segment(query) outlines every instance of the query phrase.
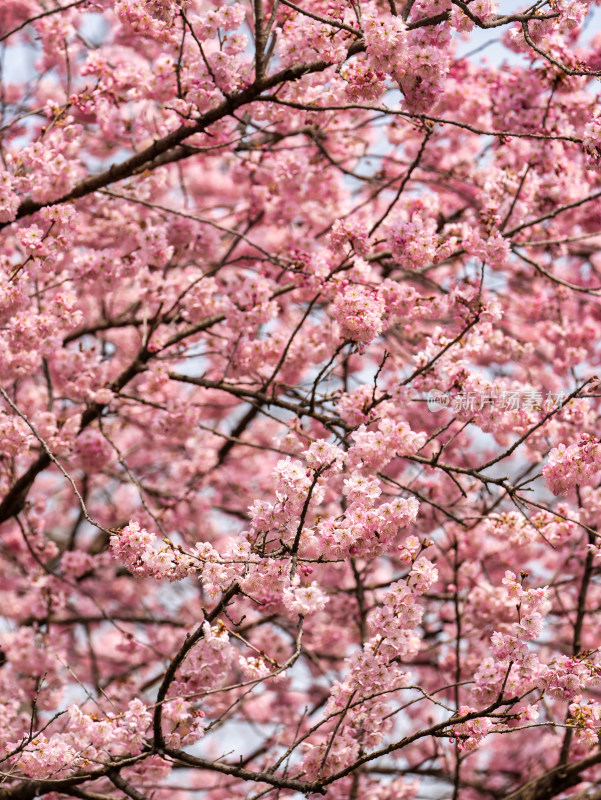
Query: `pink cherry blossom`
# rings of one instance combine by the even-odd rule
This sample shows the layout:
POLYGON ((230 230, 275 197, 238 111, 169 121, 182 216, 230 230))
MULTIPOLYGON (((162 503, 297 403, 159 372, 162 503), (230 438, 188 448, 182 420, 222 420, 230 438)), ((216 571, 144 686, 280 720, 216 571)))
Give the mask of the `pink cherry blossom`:
POLYGON ((0 705, 1 797, 215 799, 254 797, 401 800, 427 796, 473 800, 592 796, 600 783, 601 445, 599 441, 601 308, 601 124, 598 106, 601 42, 590 0, 560 0, 519 9, 489 0, 91 0, 56 3, 4 0, 0 21, 3 63, 0 98, 0 705))

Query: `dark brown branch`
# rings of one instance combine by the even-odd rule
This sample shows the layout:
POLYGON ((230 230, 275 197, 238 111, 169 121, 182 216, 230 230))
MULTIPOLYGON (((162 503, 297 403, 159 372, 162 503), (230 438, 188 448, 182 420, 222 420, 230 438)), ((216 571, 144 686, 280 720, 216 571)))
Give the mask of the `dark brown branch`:
POLYGON ((555 66, 568 76, 575 76, 596 77, 601 76, 601 70, 593 71, 568 68, 548 53, 537 46, 531 38, 528 27, 528 20, 522 22, 522 29, 525 41, 533 50, 547 61, 555 66))
POLYGON ((583 771, 594 765, 601 763, 601 752, 597 752, 585 759, 571 764, 561 765, 550 770, 540 776, 534 778, 505 797, 504 800, 549 800, 567 789, 580 783, 582 779, 581 775, 583 771))
POLYGON ((385 211, 374 224, 369 232, 370 238, 390 213, 399 199, 414 171, 419 164, 424 152, 427 143, 432 134, 433 128, 427 129, 415 159, 411 163, 407 171, 402 180, 395 197, 391 202, 385 211))
POLYGON ((40 19, 56 14, 82 4, 87 0, 76 0, 69 4, 51 9, 29 18, 22 23, 1 36, 0 37, 0 42, 4 41, 15 33, 21 30, 30 24, 40 19))
POLYGON ((263 6, 263 0, 253 0, 254 14, 255 38, 255 58, 256 80, 261 81, 265 74, 265 47, 266 45, 263 6))
POLYGON ((265 783, 275 787, 292 789, 305 794, 312 793, 325 794, 325 790, 314 782, 309 782, 283 776, 277 776, 266 771, 254 772, 246 768, 217 761, 199 758, 177 749, 166 748, 165 753, 170 757, 186 765, 218 772, 224 774, 259 783, 265 783))
POLYGON ((288 0, 281 0, 282 4, 287 6, 295 10, 299 13, 310 18, 320 22, 348 32, 356 36, 360 35, 360 31, 342 22, 319 14, 315 12, 303 8, 288 0))
POLYGON ((165 741, 162 729, 162 722, 163 704, 170 686, 175 678, 177 671, 190 651, 204 636, 204 630, 203 626, 205 622, 210 624, 224 610, 231 599, 236 595, 239 590, 237 583, 233 583, 223 594, 219 602, 210 613, 205 614, 205 618, 192 634, 187 635, 185 642, 169 664, 157 693, 157 698, 153 716, 154 746, 157 751, 161 752, 165 751, 165 741))
POLYGON ((133 800, 148 800, 148 798, 142 793, 133 787, 129 782, 122 778, 118 771, 112 771, 108 773, 108 777, 111 782, 125 794, 133 800))
POLYGON ((480 28, 485 29, 497 28, 512 22, 521 22, 525 24, 529 21, 536 21, 554 19, 559 16, 559 12, 553 12, 549 14, 521 13, 502 15, 496 15, 489 21, 485 21, 472 12, 468 4, 462 0, 451 0, 451 2, 462 10, 466 16, 480 28))
POLYGON ((32 800, 43 795, 56 792, 63 792, 67 793, 83 783, 96 780, 127 765, 132 765, 146 758, 147 754, 136 756, 126 756, 119 762, 94 771, 81 774, 62 779, 34 780, 26 780, 14 785, 0 788, 0 800, 32 800))
MULTIPOLYGON (((209 126, 256 99, 264 91, 284 83, 294 82, 304 75, 322 71, 330 67, 331 63, 322 60, 286 68, 255 83, 236 94, 229 97, 213 109, 202 115, 193 126, 183 125, 119 164, 115 164, 100 174, 86 178, 65 194, 51 201, 34 201, 28 198, 20 204, 15 219, 31 215, 42 208, 72 201, 90 194, 114 183, 130 177, 135 171, 147 166, 161 155, 180 145, 184 140, 197 133, 205 131, 209 126)), ((364 43, 360 40, 353 43, 347 51, 347 58, 366 49, 364 43)), ((0 228, 6 227, 11 222, 2 222, 0 228)))
POLYGON ((293 403, 272 395, 236 384, 232 384, 224 381, 211 380, 170 372, 168 374, 170 379, 208 388, 218 389, 238 397, 246 399, 251 398, 268 407, 271 405, 291 411, 297 416, 309 416, 321 422, 328 427, 337 427, 346 430, 348 426, 339 419, 314 411, 300 403, 293 403))
POLYGON ((600 190, 577 201, 558 207, 555 210, 535 219, 521 224, 504 233, 503 235, 508 238, 513 236, 517 233, 526 228, 531 227, 554 217, 565 211, 578 207, 588 202, 601 197, 601 190, 600 190))
MULTIPOLYGON (((504 700, 500 698, 481 711, 472 711, 462 715, 458 714, 379 749, 360 757, 352 764, 317 782, 317 786, 325 787, 350 774, 364 764, 402 749, 417 740, 430 736, 437 736, 443 734, 448 728, 476 718, 481 718, 491 715, 494 711, 502 706, 511 706, 520 699, 515 697, 504 700)), ((601 753, 597 758, 601 761, 601 753)), ((536 800, 542 800, 542 798, 536 798, 536 800)))
MULTIPOLYGON (((350 103, 342 105, 332 104, 316 106, 284 99, 271 95, 257 97, 258 101, 275 102, 281 105, 314 113, 321 113, 325 111, 346 111, 354 109, 380 113, 384 115, 397 116, 412 120, 439 123, 443 125, 451 125, 481 136, 491 136, 503 139, 511 137, 544 140, 570 141, 578 144, 582 144, 582 137, 564 134, 537 133, 518 131, 497 131, 478 128, 468 123, 424 114, 418 114, 407 111, 358 103, 350 103)), ((421 20, 417 23, 412 23, 412 27, 419 27, 426 24, 427 20, 421 20)))

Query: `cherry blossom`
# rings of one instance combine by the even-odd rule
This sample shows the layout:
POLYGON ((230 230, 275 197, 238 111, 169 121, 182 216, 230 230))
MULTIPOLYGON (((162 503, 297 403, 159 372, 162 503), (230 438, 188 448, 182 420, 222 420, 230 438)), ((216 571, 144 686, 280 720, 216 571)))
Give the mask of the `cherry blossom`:
POLYGON ((597 79, 601 73, 601 43, 592 0, 507 7, 489 0, 60 0, 5 0, 1 16, 0 171, 0 741, 1 797, 181 799, 255 797, 399 800, 433 795, 458 800, 584 798, 600 783, 601 444, 598 435, 601 320, 601 128, 597 79))

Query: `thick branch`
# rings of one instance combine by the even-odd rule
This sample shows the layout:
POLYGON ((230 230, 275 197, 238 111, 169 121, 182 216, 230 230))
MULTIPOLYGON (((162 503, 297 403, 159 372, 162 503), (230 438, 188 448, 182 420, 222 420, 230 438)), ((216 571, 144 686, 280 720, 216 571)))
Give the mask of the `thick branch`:
POLYGON ((238 586, 235 582, 224 592, 220 601, 210 613, 206 614, 205 618, 192 635, 188 635, 183 645, 171 661, 157 693, 157 699, 154 711, 153 720, 154 739, 155 747, 158 751, 163 751, 165 747, 165 741, 162 729, 162 720, 163 704, 170 686, 174 679, 179 668, 192 648, 205 636, 203 626, 205 622, 211 623, 225 608, 229 602, 238 593, 238 586))
POLYGON ((549 800, 564 791, 576 785, 582 781, 582 772, 592 766, 601 763, 601 751, 585 759, 571 764, 561 765, 531 780, 504 798, 504 800, 549 800))
MULTIPOLYGON (((229 97, 213 109, 202 115, 194 126, 183 125, 119 164, 112 165, 109 169, 99 174, 88 178, 75 185, 70 191, 52 201, 34 201, 30 199, 24 200, 17 210, 16 219, 30 215, 44 207, 68 202, 88 195, 105 187, 129 177, 194 134, 201 132, 214 123, 254 100, 264 91, 283 83, 294 82, 304 75, 322 71, 331 66, 330 62, 320 60, 286 68, 266 78, 255 81, 252 85, 229 97)), ((347 52, 347 58, 365 50, 364 42, 360 40, 351 45, 347 52)), ((7 226, 10 222, 0 223, 0 229, 7 226)))

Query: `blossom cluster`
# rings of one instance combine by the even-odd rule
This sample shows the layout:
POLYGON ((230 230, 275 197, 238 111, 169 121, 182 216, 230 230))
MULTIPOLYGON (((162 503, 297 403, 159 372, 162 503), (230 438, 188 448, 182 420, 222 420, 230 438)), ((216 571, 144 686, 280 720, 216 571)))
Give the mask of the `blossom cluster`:
POLYGON ((601 469, 601 446, 597 438, 586 433, 582 433, 579 442, 570 445, 560 444, 549 453, 548 463, 543 468, 543 473, 547 486, 555 495, 566 494, 575 487, 591 484, 601 469))
POLYGON ((383 326, 384 303, 373 290, 360 286, 349 286, 342 292, 337 294, 331 309, 332 316, 339 323, 341 336, 359 343, 368 343, 381 333, 383 326))
POLYGON ((588 26, 590 0, 556 0, 513 14, 493 0, 294 0, 92 0, 58 3, 4 0, 0 25, 8 69, 0 74, 2 157, 0 168, 0 422, 0 751, 4 758, 3 793, 22 796, 73 794, 186 800, 203 791, 213 799, 272 793, 402 800, 426 794, 484 800, 489 794, 542 794, 563 762, 576 782, 563 793, 580 797, 601 779, 594 751, 598 745, 601 599, 601 443, 595 433, 601 404, 589 378, 599 361, 601 119, 593 81, 601 71, 601 37, 588 26), (379 747, 388 755, 385 773, 369 768, 379 747), (517 55, 498 64, 499 47, 517 55), (495 38, 496 51, 473 51, 495 38))
MULTIPOLYGON (((127 753, 140 753, 145 743, 145 735, 150 725, 152 718, 147 706, 139 699, 131 701, 123 714, 109 714, 104 718, 85 713, 75 704, 69 708, 70 730, 66 733, 55 733, 49 737, 42 735, 35 737, 23 748, 14 763, 26 776, 33 778, 45 778, 50 774, 57 776, 68 774, 80 766, 93 760, 98 763, 109 762, 111 756, 127 753)), ((11 751, 19 748, 19 743, 7 743, 7 749, 11 751)))
POLYGON ((584 126, 583 141, 583 147, 588 157, 588 163, 591 169, 598 171, 601 169, 601 115, 597 112, 590 121, 584 126))
POLYGON ((160 580, 167 576, 170 580, 178 580, 185 576, 195 569, 196 565, 193 559, 185 555, 166 542, 162 548, 158 544, 156 535, 149 532, 136 521, 131 521, 126 527, 111 534, 111 549, 115 557, 128 567, 136 577, 153 577, 160 580))
POLYGON ((427 436, 423 432, 415 433, 406 422, 384 417, 377 424, 376 430, 368 430, 365 425, 360 425, 358 429, 352 434, 353 444, 348 453, 348 463, 356 468, 364 468, 376 471, 388 463, 396 456, 409 456, 415 454, 424 446, 427 436))
POLYGON ((393 255, 400 264, 410 269, 419 269, 430 264, 437 264, 451 255, 456 245, 456 239, 452 237, 441 237, 438 232, 436 219, 417 210, 407 220, 399 219, 389 226, 388 242, 393 255))

